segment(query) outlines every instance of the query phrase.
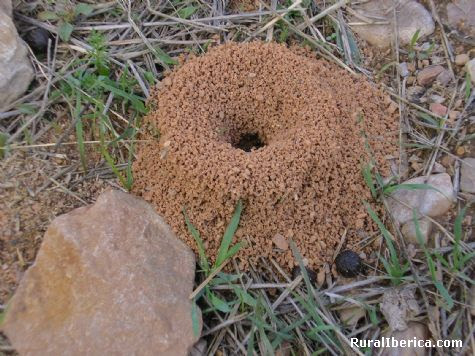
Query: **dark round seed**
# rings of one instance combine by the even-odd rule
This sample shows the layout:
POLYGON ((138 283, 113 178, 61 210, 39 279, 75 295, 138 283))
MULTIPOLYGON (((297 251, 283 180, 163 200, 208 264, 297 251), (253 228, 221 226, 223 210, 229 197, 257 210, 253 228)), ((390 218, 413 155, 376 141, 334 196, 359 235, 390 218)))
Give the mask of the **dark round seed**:
POLYGON ((337 271, 341 275, 345 277, 354 277, 358 275, 363 270, 363 266, 362 261, 358 254, 350 250, 344 250, 337 256, 335 262, 337 271))
MULTIPOLYGON (((305 268, 310 281, 313 285, 315 283, 317 276, 317 274, 312 270, 308 268, 305 268)), ((297 276, 301 274, 301 270, 299 266, 297 266, 293 268, 292 273, 292 278, 294 281, 297 277, 297 276)))
POLYGON ((31 30, 25 35, 25 40, 35 53, 46 53, 48 46, 48 41, 50 37, 50 33, 46 30, 42 28, 38 27, 31 30))

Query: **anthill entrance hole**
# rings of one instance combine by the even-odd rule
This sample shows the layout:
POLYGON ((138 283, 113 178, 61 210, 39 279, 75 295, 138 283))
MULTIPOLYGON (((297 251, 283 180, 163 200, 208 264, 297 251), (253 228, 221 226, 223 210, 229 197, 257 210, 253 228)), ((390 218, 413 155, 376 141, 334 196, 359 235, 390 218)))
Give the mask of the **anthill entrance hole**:
POLYGON ((240 149, 246 152, 251 152, 251 150, 256 150, 260 148, 265 146, 265 144, 261 139, 257 133, 243 133, 239 138, 239 139, 236 144, 233 145, 234 148, 240 149))

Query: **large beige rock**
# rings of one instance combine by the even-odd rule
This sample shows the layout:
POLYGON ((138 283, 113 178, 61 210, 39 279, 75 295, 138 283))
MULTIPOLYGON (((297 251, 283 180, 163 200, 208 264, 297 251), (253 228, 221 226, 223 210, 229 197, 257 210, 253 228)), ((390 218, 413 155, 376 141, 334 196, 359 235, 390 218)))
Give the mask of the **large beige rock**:
POLYGON ((12 1, 10 0, 1 0, 0 3, 0 12, 3 12, 9 16, 12 17, 12 1))
POLYGON ((193 253, 182 241, 178 240, 169 227, 150 205, 134 196, 117 191, 110 191, 102 194, 94 205, 77 209, 54 220, 48 229, 34 265, 27 271, 7 309, 6 317, 2 328, 20 354, 25 355, 186 355, 189 349, 198 338, 193 333, 190 294, 193 288, 195 261, 193 253))
POLYGON ((33 78, 34 74, 32 67, 27 55, 27 48, 19 36, 11 17, 0 8, 0 110, 6 106, 7 104, 21 96, 27 89, 33 78))
MULTIPOLYGON (((411 0, 371 0, 352 7, 361 16, 371 19, 374 22, 388 22, 388 24, 381 24, 375 25, 371 24, 365 25, 355 25, 351 28, 364 39, 371 44, 382 48, 390 46, 393 40, 394 34, 394 19, 393 10, 394 4, 397 19, 398 33, 397 33, 400 44, 409 44, 415 32, 419 29, 419 38, 432 34, 435 28, 434 22, 429 12, 418 2, 411 0)), ((361 23, 361 19, 355 16, 350 21, 361 23)))
POLYGON ((417 177, 404 182, 403 184, 426 184, 436 189, 417 189, 413 190, 407 189, 402 189, 394 191, 388 198, 388 206, 391 214, 397 223, 402 224, 413 219, 413 207, 421 214, 431 217, 436 217, 442 215, 447 212, 454 200, 453 187, 450 176, 446 173, 430 175, 426 182, 424 177, 417 177))

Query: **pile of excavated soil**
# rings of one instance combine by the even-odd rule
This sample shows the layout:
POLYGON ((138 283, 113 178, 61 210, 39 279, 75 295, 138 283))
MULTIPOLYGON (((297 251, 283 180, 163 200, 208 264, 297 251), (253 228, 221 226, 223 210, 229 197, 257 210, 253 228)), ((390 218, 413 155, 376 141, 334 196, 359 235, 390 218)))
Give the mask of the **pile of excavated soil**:
POLYGON ((238 254, 243 268, 260 256, 274 258, 285 267, 292 267, 295 263, 289 248, 280 242, 280 250, 272 241, 277 234, 293 240, 312 268, 330 260, 346 228, 346 247, 358 250, 357 243, 375 229, 361 201, 372 199, 362 177, 361 168, 369 159, 365 142, 370 144, 375 159, 384 173, 388 173, 388 156, 397 157, 397 119, 389 108, 390 100, 361 77, 353 77, 332 63, 317 59, 301 49, 291 50, 282 45, 256 42, 244 44, 228 44, 214 48, 204 55, 190 59, 164 79, 152 99, 154 109, 146 119, 148 142, 139 146, 138 157, 133 167, 135 179, 134 191, 155 205, 159 213, 165 216, 177 234, 196 251, 196 243, 184 224, 183 207, 204 240, 208 255, 215 259, 224 231, 240 198, 245 207, 234 242, 242 239, 248 243, 238 254))

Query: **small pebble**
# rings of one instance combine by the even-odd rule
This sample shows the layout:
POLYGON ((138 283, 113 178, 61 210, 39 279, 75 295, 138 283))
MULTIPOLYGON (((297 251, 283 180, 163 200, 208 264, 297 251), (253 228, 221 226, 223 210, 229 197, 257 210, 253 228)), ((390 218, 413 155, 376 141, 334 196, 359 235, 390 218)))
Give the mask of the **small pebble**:
POLYGON ((358 254, 353 251, 349 250, 345 250, 336 257, 335 262, 336 268, 339 274, 343 276, 348 278, 357 276, 361 272, 363 268, 362 261, 358 254))
POLYGON ((404 62, 399 64, 400 73, 401 77, 407 77, 409 74, 408 66, 406 62, 404 62))
POLYGON ((462 53, 464 54, 460 54, 455 57, 455 61, 456 65, 461 66, 465 65, 469 60, 469 58, 468 54, 462 53))
POLYGON ((434 94, 430 96, 430 98, 433 102, 441 104, 445 101, 445 98, 439 95, 435 94, 434 94))
POLYGON ((443 66, 438 65, 434 65, 436 66, 431 66, 427 67, 420 71, 417 75, 417 80, 419 85, 424 86, 430 84, 436 79, 439 74, 445 70, 443 66))
POLYGON ((447 113, 447 107, 441 104, 437 103, 431 103, 430 106, 430 111, 437 115, 442 117, 446 115, 447 113))

